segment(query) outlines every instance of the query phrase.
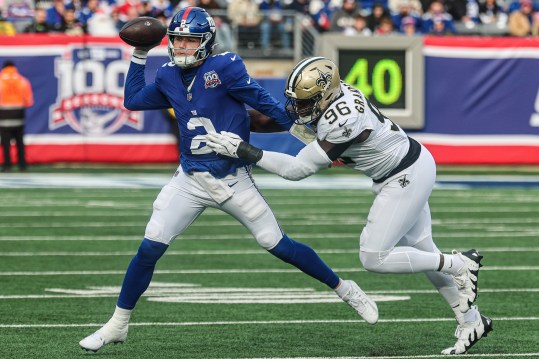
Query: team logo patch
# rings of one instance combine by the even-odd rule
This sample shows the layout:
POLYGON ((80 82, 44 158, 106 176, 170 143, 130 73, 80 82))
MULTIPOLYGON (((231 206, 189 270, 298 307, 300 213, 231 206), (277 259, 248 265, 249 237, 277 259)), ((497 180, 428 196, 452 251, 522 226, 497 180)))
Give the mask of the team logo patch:
POLYGON ((212 88, 214 88, 221 84, 221 82, 217 74, 214 70, 208 72, 203 75, 205 82, 205 89, 212 88))
POLYGON ((405 188, 408 184, 409 186, 410 182, 407 178, 407 175, 403 175, 405 176, 400 177, 398 181, 398 182, 402 188, 405 188))
POLYGON ((345 127, 342 133, 342 136, 347 138, 351 136, 352 130, 348 128, 345 127))
POLYGON ((121 49, 113 48, 74 48, 62 57, 55 60, 55 75, 58 79, 58 95, 55 103, 50 108, 49 129, 53 131, 67 126, 76 132, 86 135, 100 137, 116 132, 126 125, 140 132, 143 128, 142 113, 129 111, 123 105, 123 84, 120 79, 126 77, 129 64, 127 60, 129 54, 124 54, 121 49))

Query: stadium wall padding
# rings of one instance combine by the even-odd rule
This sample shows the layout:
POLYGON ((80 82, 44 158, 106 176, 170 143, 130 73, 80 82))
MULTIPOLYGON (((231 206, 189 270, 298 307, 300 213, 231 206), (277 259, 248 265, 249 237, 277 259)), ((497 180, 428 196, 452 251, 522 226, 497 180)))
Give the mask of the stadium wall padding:
MULTIPOLYGON (((27 110, 26 130, 27 158, 30 163, 75 162, 111 162, 126 163, 175 162, 179 158, 172 128, 173 121, 166 111, 129 112, 123 106, 123 87, 132 49, 115 38, 25 35, 12 37, 0 37, 0 63, 8 59, 14 60, 20 72, 31 80, 36 104, 27 110)), ((439 164, 539 164, 539 51, 539 39, 472 37, 425 37, 423 51, 425 58, 425 127, 421 130, 408 132, 431 150, 439 164)), ((252 134, 252 143, 262 148, 296 154, 303 145, 287 133, 271 134, 252 134)), ((147 81, 152 81, 158 67, 169 61, 165 44, 149 52, 146 75, 147 81)), ((284 78, 260 78, 256 80, 279 100, 283 101, 284 78)))

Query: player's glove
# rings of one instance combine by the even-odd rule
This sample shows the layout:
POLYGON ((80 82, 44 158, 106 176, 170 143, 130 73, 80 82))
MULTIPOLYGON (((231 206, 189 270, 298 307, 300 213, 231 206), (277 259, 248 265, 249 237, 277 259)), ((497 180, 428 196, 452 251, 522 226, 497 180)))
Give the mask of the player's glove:
POLYGON ((263 151, 245 142, 236 134, 224 131, 221 131, 221 133, 211 132, 206 135, 206 142, 207 146, 217 153, 225 156, 244 159, 254 163, 258 162, 262 157, 263 151))
POLYGON ((237 151, 240 144, 243 140, 236 134, 229 132, 221 131, 221 133, 211 132, 206 135, 206 144, 214 151, 219 154, 225 155, 231 157, 238 158, 237 151))

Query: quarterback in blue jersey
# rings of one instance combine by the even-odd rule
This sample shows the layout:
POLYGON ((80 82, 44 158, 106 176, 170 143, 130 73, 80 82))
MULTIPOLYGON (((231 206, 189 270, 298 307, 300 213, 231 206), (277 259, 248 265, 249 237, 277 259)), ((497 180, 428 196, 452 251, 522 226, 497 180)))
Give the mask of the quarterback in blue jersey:
MULTIPOLYGON (((148 48, 135 48, 126 80, 124 103, 129 110, 141 110, 173 108, 178 121, 180 137, 180 166, 168 184, 163 187, 153 204, 153 213, 146 227, 144 238, 137 253, 128 266, 113 316, 103 327, 79 342, 83 349, 96 352, 106 344, 124 342, 127 337, 130 316, 139 298, 149 286, 157 262, 172 242, 208 207, 219 209, 233 216, 251 232, 258 243, 270 253, 330 287, 366 321, 374 325, 378 319, 377 305, 352 280, 341 280, 310 247, 289 238, 281 229, 273 213, 255 185, 247 161, 217 154, 206 145, 206 134, 224 131, 233 133, 248 142, 252 120, 245 108, 245 103, 273 120, 280 128, 291 129, 292 123, 283 106, 249 76, 239 55, 230 52, 211 56, 215 38, 215 24, 211 16, 202 8, 188 7, 175 14, 168 28, 168 45, 171 62, 165 64, 158 70, 154 84, 146 84, 144 74, 148 48)), ((273 127, 267 123, 257 123, 255 127, 273 127)), ((255 115, 254 119, 266 118, 261 115, 255 115)))

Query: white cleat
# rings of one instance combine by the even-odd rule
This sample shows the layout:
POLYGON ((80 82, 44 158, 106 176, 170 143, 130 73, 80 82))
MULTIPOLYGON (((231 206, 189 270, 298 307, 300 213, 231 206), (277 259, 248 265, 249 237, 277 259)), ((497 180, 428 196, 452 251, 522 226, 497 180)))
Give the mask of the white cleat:
POLYGON ((455 355, 464 354, 483 337, 487 337, 488 332, 493 331, 492 320, 480 314, 480 318, 475 322, 465 323, 457 326, 455 334, 457 341, 454 346, 446 349, 441 352, 441 354, 448 355, 455 355))
POLYGON ((463 313, 467 312, 475 301, 477 297, 478 293, 477 283, 478 281, 479 268, 482 266, 480 262, 483 257, 474 248, 468 251, 460 253, 453 250, 453 254, 459 256, 465 265, 460 269, 458 274, 454 276, 454 281, 459 291, 459 295, 460 299, 459 304, 459 310, 463 313))
POLYGON ((110 328, 106 325, 94 333, 88 336, 79 342, 80 347, 86 351, 90 351, 95 353, 104 346, 111 343, 115 344, 120 343, 124 343, 126 340, 128 332, 128 325, 119 330, 110 328))
POLYGON ((351 306, 367 323, 371 324, 375 324, 378 320, 378 309, 376 303, 362 291, 358 285, 354 281, 349 280, 345 281, 350 283, 350 290, 341 299, 351 306))

